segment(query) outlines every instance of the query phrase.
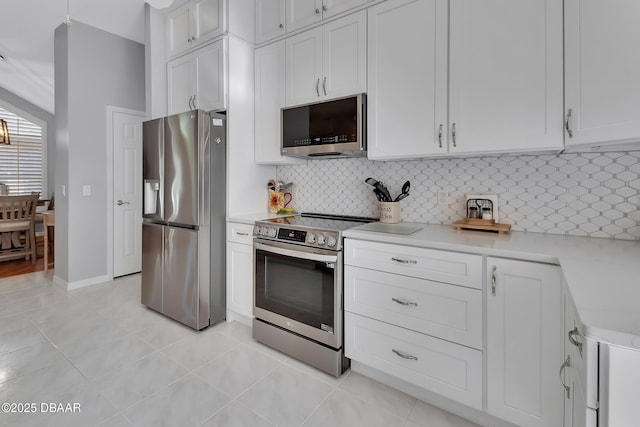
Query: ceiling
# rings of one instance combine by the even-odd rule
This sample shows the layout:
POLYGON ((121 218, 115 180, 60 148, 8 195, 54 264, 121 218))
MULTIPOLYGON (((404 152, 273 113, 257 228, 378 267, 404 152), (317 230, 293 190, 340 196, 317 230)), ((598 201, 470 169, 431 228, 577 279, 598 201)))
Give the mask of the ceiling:
POLYGON ((164 8, 169 6, 174 0, 2 0, 0 16, 0 53, 5 59, 0 59, 0 87, 49 112, 54 114, 54 31, 66 18, 68 4, 71 21, 78 21, 137 42, 144 43, 144 4, 148 3, 157 8, 164 8))

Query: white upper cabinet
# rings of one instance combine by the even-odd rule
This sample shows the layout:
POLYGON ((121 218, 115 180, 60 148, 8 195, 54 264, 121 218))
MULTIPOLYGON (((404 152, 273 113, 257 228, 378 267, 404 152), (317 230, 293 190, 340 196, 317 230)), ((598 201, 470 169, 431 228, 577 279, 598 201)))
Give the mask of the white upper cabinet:
POLYGON ((167 67, 168 97, 168 114, 175 114, 197 108, 208 111, 224 109, 226 105, 225 78, 225 59, 224 42, 221 40, 196 51, 168 62, 167 67))
POLYGON ((286 0, 286 27, 287 31, 293 31, 321 21, 326 18, 333 16, 358 6, 366 4, 367 0, 286 0))
POLYGON ((259 48, 255 50, 255 162, 267 164, 300 164, 305 163, 304 159, 298 159, 282 156, 280 152, 281 138, 281 110, 285 102, 285 41, 281 41, 259 48))
POLYGON ((561 426, 563 422, 563 388, 557 374, 563 360, 563 333, 561 272, 558 266, 515 260, 488 257, 486 263, 487 274, 486 287, 486 310, 487 412, 522 427, 544 427, 561 426))
POLYGON ((286 105, 288 106, 363 92, 367 90, 366 48, 367 26, 366 12, 362 11, 286 39, 286 105))
POLYGON ((285 34, 285 0, 256 0, 256 45, 285 34))
POLYGON ((562 0, 524 0, 516 1, 490 0, 450 0, 449 134, 450 138, 449 151, 453 153, 560 151, 563 147, 562 115, 563 105, 563 45, 562 0))
POLYGON ((473 153, 559 151, 563 146, 562 123, 562 2, 558 0, 523 0, 518 2, 457 0, 389 0, 369 9, 368 49, 369 79, 368 157, 374 159, 399 159, 473 153))
POLYGON ((390 0, 368 9, 368 71, 369 75, 368 108, 368 157, 374 159, 415 158, 433 154, 446 153, 447 136, 446 123, 447 94, 446 90, 447 56, 447 0, 390 0))
POLYGON ((167 58, 173 57, 223 34, 225 30, 225 14, 224 10, 225 4, 225 0, 191 0, 167 13, 167 58))
POLYGON ((640 27, 637 20, 640 15, 640 2, 633 0, 612 0, 604 2, 579 0, 565 0, 565 117, 566 121, 565 142, 567 150, 597 149, 626 144, 630 148, 639 148, 640 142, 640 57, 637 52, 640 45, 640 27))

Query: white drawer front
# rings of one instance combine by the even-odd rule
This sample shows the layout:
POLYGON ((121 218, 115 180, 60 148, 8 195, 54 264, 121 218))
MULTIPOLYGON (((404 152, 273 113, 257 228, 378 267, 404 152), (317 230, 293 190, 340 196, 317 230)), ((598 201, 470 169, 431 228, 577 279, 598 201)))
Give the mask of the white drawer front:
POLYGON ((434 392, 453 399, 478 409, 482 410, 482 352, 448 342, 347 312, 345 316, 345 349, 347 357, 434 392))
POLYGON ((253 225, 243 223, 239 223, 227 222, 227 240, 238 243, 252 245, 253 243, 253 225))
POLYGON ((431 280, 461 285, 478 289, 482 289, 482 256, 469 254, 397 245, 383 243, 345 239, 345 245, 344 264, 362 267, 431 280))
POLYGON ((482 291, 480 290, 387 273, 350 266, 345 266, 345 310, 461 344, 482 350, 482 291))

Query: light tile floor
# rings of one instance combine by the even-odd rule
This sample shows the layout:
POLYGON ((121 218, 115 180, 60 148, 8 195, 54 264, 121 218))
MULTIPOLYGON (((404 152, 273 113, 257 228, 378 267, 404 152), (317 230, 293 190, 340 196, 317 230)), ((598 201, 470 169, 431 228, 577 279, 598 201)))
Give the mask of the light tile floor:
POLYGON ((470 427, 474 424, 354 372, 348 372, 339 378, 334 378, 254 341, 249 328, 236 322, 220 324, 198 333, 140 305, 140 276, 134 275, 103 284, 68 292, 53 285, 48 274, 40 272, 0 280, 0 403, 16 403, 0 413, 0 426, 153 426, 260 427, 329 426, 470 427), (80 411, 66 413, 50 409, 62 404, 79 405, 80 411))

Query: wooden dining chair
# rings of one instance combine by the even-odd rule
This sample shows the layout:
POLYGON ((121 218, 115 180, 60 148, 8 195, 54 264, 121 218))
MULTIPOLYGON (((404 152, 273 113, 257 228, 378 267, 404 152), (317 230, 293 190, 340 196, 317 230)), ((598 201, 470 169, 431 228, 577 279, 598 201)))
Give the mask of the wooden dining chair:
POLYGON ((0 243, 0 260, 9 259, 15 259, 24 255, 26 259, 32 258, 32 264, 36 264, 36 254, 35 231, 34 221, 36 208, 39 195, 16 196, 0 196, 0 233, 2 237, 0 243), (21 241, 21 233, 24 233, 25 239, 24 245, 21 241))

